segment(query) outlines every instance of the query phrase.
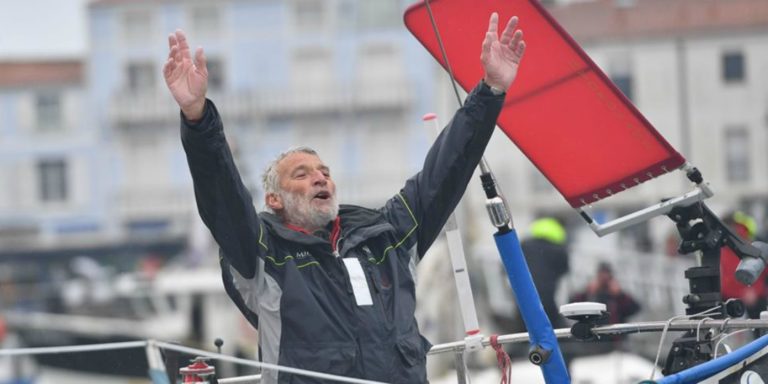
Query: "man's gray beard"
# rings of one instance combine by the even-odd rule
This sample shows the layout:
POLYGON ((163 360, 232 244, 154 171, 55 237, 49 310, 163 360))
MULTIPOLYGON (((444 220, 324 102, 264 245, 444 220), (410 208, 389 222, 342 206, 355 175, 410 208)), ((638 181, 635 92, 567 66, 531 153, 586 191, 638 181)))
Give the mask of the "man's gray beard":
POLYGON ((283 201, 284 210, 283 212, 284 220, 294 225, 307 229, 313 229, 322 228, 337 217, 339 208, 335 196, 331 196, 331 206, 329 211, 325 211, 317 209, 311 206, 311 201, 297 193, 292 193, 280 192, 279 194, 283 201))

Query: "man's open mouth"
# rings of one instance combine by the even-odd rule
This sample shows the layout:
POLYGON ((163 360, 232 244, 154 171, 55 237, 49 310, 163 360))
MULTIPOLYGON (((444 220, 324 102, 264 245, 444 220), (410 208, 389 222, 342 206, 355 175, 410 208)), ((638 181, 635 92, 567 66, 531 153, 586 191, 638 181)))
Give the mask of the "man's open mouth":
POLYGON ((322 191, 318 193, 313 197, 315 198, 323 200, 327 200, 331 198, 331 194, 329 192, 325 191, 322 191))

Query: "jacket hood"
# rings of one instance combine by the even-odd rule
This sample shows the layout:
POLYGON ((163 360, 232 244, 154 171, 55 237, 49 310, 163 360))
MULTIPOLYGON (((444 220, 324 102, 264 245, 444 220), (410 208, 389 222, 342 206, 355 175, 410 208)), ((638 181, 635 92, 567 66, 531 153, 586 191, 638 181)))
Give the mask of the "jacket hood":
MULTIPOLYGON (((353 235, 359 231, 362 235, 368 233, 365 229, 383 221, 383 216, 380 211, 353 205, 343 204, 339 206, 339 215, 341 218, 341 228, 342 236, 349 237, 353 235)), ((305 244, 314 244, 326 242, 328 241, 319 237, 296 231, 287 227, 282 218, 273 213, 267 212, 260 212, 259 215, 272 230, 278 236, 288 240, 295 241, 305 244)))

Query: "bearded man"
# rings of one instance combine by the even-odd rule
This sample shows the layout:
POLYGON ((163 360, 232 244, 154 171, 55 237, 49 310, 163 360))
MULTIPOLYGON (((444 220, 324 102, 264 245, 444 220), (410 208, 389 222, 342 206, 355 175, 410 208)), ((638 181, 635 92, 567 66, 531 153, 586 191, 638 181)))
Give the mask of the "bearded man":
MULTIPOLYGON (((491 16, 480 57, 486 75, 429 150, 423 169, 405 183, 403 189, 378 210, 336 203, 336 188, 330 171, 314 150, 302 146, 283 153, 269 165, 262 180, 268 212, 257 213, 239 175, 224 136, 222 122, 213 102, 206 99, 207 73, 204 51, 198 47, 192 60, 185 35, 179 30, 169 37, 170 54, 163 70, 168 88, 181 108, 181 136, 192 176, 200 215, 219 245, 226 291, 251 323, 259 329, 260 358, 264 362, 351 377, 399 383, 427 383, 425 359, 431 344, 420 335, 415 316, 415 265, 426 252, 459 201, 489 141, 504 100, 504 93, 514 80, 526 47, 514 16, 499 37, 497 14, 491 16)), ((264 369, 263 383, 317 383, 317 379, 264 369)))

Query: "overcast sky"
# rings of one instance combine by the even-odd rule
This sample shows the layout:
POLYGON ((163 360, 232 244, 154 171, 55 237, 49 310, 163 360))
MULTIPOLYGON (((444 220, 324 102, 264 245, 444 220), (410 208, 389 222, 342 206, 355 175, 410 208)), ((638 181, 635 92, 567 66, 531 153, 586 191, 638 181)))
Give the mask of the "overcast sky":
POLYGON ((86 47, 86 36, 85 7, 88 0, 0 0, 0 60, 27 58, 63 58, 78 57, 85 53, 86 47))

